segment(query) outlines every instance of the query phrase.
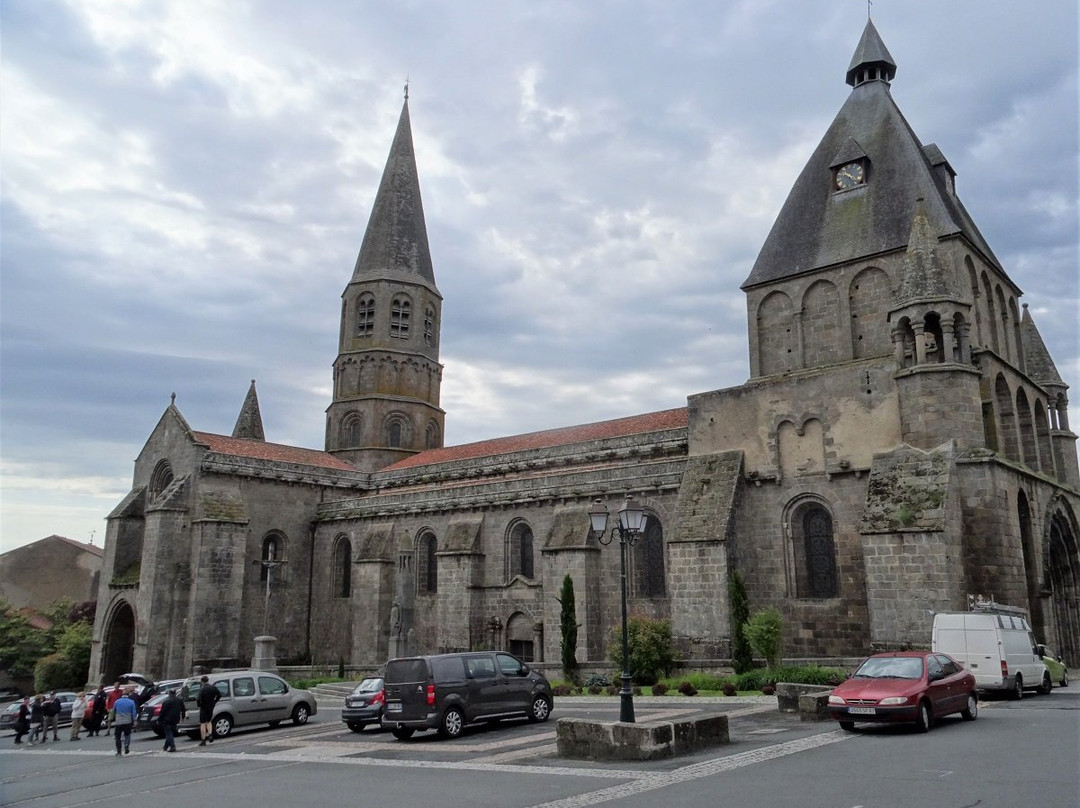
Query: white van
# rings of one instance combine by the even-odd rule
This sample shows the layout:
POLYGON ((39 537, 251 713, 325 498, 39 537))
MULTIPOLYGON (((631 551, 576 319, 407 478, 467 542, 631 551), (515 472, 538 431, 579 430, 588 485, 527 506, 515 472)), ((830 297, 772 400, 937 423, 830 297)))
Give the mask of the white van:
POLYGON ((949 654, 975 676, 977 687, 982 691, 1008 691, 1012 698, 1021 699, 1024 689, 1036 689, 1041 693, 1049 693, 1051 688, 1050 675, 1040 655, 1030 626, 1024 616, 989 612, 950 612, 935 614, 932 632, 932 651, 949 654))

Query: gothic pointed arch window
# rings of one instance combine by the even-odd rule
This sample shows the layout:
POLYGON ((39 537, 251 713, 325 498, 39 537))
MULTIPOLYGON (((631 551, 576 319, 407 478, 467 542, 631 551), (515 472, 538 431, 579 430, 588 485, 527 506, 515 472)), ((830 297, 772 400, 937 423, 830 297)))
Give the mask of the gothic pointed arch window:
POLYGON ((375 315, 375 299, 373 295, 369 293, 364 293, 357 299, 356 310, 356 330, 355 332, 357 337, 369 337, 373 334, 375 315))
POLYGON ((531 580, 534 576, 534 536, 530 525, 522 520, 514 523, 507 534, 506 546, 507 576, 508 580, 518 575, 531 580))
POLYGON ((410 330, 411 308, 411 302, 406 295, 398 295, 393 298, 391 306, 390 336, 394 338, 408 339, 410 330))
POLYGON ((435 535, 431 531, 426 531, 419 536, 417 547, 417 593, 422 594, 435 594, 438 590, 438 570, 437 561, 438 543, 435 535))
POLYGON ((799 503, 791 511, 789 525, 790 532, 789 543, 796 598, 825 599, 839 597, 839 592, 834 532, 832 514, 822 501, 806 500, 799 503))
POLYGON ((634 571, 634 588, 636 596, 647 598, 660 598, 666 596, 665 570, 665 554, 662 524, 654 514, 647 514, 645 528, 635 541, 632 551, 632 560, 634 571))
POLYGON ((347 598, 351 597, 351 572, 352 562, 351 543, 347 535, 341 534, 335 540, 332 551, 332 584, 334 597, 347 598))

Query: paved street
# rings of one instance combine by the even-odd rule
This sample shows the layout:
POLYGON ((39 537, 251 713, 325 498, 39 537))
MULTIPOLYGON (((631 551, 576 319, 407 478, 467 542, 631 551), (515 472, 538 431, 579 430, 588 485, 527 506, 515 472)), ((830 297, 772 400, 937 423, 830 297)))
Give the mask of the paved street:
MULTIPOLYGON (((38 808, 81 806, 284 806, 447 805, 564 808, 608 803, 622 806, 691 805, 837 807, 903 806, 912 808, 968 805, 1012 807, 1036 802, 1060 806, 1077 805, 1080 786, 1077 763, 1080 748, 1080 687, 1019 701, 986 701, 976 723, 947 718, 925 736, 905 727, 867 727, 854 734, 840 732, 832 722, 813 723, 777 713, 774 699, 636 699, 638 721, 680 718, 697 713, 722 711, 730 716, 732 743, 721 749, 656 763, 597 763, 555 757, 555 725, 510 721, 472 728, 450 742, 426 732, 403 744, 381 731, 350 732, 340 723, 338 710, 326 703, 308 726, 245 730, 205 747, 181 738, 177 755, 160 752, 160 741, 147 732, 135 734, 130 756, 115 758, 110 737, 24 748, 11 747, 11 735, 0 742, 0 804, 38 808)), ((587 716, 613 721, 619 709, 614 699, 560 699, 553 718, 587 716)))

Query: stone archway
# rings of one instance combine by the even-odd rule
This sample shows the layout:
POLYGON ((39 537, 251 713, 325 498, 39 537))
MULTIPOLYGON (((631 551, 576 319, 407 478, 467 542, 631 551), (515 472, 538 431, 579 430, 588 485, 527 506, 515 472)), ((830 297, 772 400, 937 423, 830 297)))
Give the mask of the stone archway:
POLYGON ((1052 646, 1069 667, 1080 667, 1080 549, 1075 521, 1072 514, 1064 507, 1058 507, 1051 515, 1045 551, 1045 583, 1051 601, 1050 608, 1053 619, 1052 636, 1043 640, 1052 646))
POLYGON ((104 646, 102 654, 101 679, 105 684, 112 684, 121 675, 132 671, 135 640, 135 617, 132 607, 125 601, 120 601, 114 608, 107 622, 104 634, 104 646))

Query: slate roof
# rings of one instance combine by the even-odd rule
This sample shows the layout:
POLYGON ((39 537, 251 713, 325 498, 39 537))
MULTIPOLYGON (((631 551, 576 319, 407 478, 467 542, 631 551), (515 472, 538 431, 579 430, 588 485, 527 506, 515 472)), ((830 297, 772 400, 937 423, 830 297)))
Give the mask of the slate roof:
POLYGON ((421 284, 438 294, 430 255, 412 138, 407 98, 401 112, 397 129, 384 170, 352 277, 352 281, 382 279, 421 284))
POLYGON ((390 471, 434 464, 501 455, 516 452, 543 449, 671 429, 685 428, 689 425, 686 407, 587 424, 560 428, 435 449, 428 450, 399 461, 382 471, 390 471))
POLYGON ((1022 341, 1024 348, 1025 365, 1027 373, 1034 381, 1043 386, 1056 386, 1067 387, 1060 375, 1025 303, 1021 320, 1022 341))
MULTIPOLYGON (((797 179, 770 232, 744 285, 744 290, 860 258, 905 248, 911 228, 916 200, 922 196, 932 232, 939 238, 962 233, 994 267, 1002 268, 960 201, 949 191, 940 172, 932 166, 944 160, 936 146, 924 147, 894 102, 888 81, 870 80, 853 87, 847 99, 797 179), (838 157, 855 153, 860 148, 868 159, 867 183, 850 190, 834 192, 831 176, 838 157)), ((884 59, 876 47, 853 60, 853 70, 860 58, 884 59)))
POLYGON ((327 452, 250 439, 230 437, 218 434, 194 431, 193 435, 197 441, 207 446, 211 451, 223 454, 254 459, 311 466, 320 468, 356 471, 355 467, 327 452))

